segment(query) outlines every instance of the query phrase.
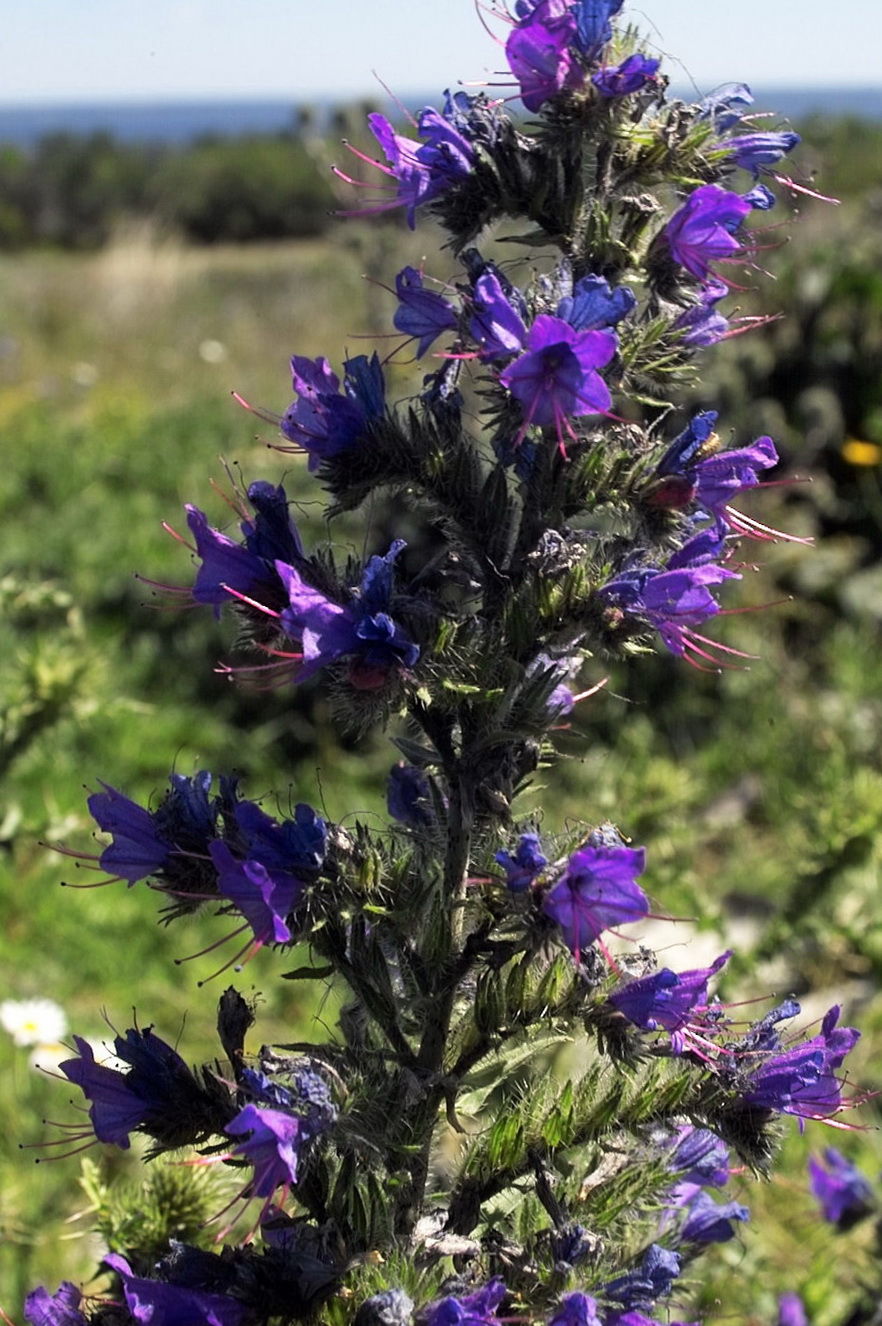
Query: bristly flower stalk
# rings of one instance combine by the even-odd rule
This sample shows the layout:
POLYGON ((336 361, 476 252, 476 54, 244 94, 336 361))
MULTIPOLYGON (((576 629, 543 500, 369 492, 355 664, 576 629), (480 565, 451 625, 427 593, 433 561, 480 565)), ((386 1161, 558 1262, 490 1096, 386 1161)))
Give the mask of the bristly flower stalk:
MULTIPOLYGON (((351 214, 401 210, 408 227, 428 217, 461 267, 440 292, 413 266, 398 270, 391 323, 424 362, 412 393, 396 404, 377 353, 340 360, 291 354, 292 401, 276 415, 278 451, 303 458, 325 495, 327 520, 385 496, 398 538, 344 561, 300 538, 284 487, 259 479, 235 500, 233 526, 188 505, 193 587, 166 592, 236 620, 241 657, 229 674, 325 688, 348 731, 386 725, 396 748, 387 790, 389 823, 327 821, 303 801, 285 816, 243 794, 244 778, 173 775, 164 797, 144 806, 107 784, 88 798, 102 848, 70 854, 114 881, 161 893, 164 918, 233 916, 250 952, 261 945, 279 958, 281 979, 334 980, 343 997, 338 1029, 260 1049, 247 1040, 257 1013, 231 985, 218 1001, 219 1059, 196 1070, 150 1028, 116 1037, 117 1063, 103 1063, 83 1036, 60 1072, 85 1095, 92 1135, 122 1149, 141 1133, 154 1153, 195 1148, 197 1161, 236 1173, 234 1205, 251 1207, 249 1236, 219 1249, 174 1241, 157 1264, 130 1247, 107 1253, 99 1297, 85 1299, 71 1283, 31 1293, 24 1312, 32 1326, 191 1322, 252 1326, 307 1320, 325 1301, 335 1326, 491 1326, 513 1320, 564 1326, 631 1326, 673 1316, 704 1247, 734 1237, 748 1208, 707 1194, 729 1180, 731 1147, 752 1170, 767 1169, 782 1116, 839 1125, 850 1094, 842 1065, 859 1036, 832 1008, 816 1035, 784 1040, 778 1025, 799 1011, 789 1000, 743 1030, 713 988, 731 954, 679 971, 658 962, 647 926, 664 921, 652 845, 636 847, 610 822, 555 827, 552 805, 528 815, 517 803, 538 769, 553 763, 562 722, 580 698, 584 726, 612 664, 661 645, 702 671, 719 671, 747 655, 703 633, 748 569, 735 558, 739 538, 786 538, 740 510, 779 462, 771 437, 722 446, 709 410, 674 428, 668 414, 702 349, 762 319, 731 326, 727 302, 762 245, 755 219, 774 205, 775 169, 799 140, 792 131, 759 132, 749 117, 750 91, 737 84, 691 106, 670 99, 660 62, 618 19, 623 0, 520 0, 491 10, 526 119, 491 94, 458 92, 419 112, 406 132, 378 113, 368 121, 382 159, 354 154, 381 182, 351 214), (493 227, 519 259, 503 262, 480 249, 493 227), (567 1071, 555 1050, 578 1043, 567 1071)), ((814 1183, 830 1219, 844 1220, 866 1199, 860 1182, 831 1150, 814 1183)))

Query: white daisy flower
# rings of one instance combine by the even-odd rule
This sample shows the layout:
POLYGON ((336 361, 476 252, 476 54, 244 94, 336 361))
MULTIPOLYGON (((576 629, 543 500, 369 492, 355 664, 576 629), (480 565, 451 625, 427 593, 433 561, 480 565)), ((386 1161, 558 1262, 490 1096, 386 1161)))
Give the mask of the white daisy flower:
POLYGON ((5 1000, 0 1003, 0 1026, 10 1034, 17 1046, 55 1045, 67 1034, 68 1026, 65 1011, 55 1002, 44 997, 26 1000, 5 1000))

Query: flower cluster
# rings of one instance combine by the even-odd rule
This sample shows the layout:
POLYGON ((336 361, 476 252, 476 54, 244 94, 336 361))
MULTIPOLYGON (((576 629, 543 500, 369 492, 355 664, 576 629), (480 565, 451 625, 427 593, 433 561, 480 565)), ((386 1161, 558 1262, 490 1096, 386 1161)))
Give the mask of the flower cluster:
POLYGON ((239 912, 252 932, 254 945, 290 943, 293 938, 292 921, 310 883, 317 878, 325 857, 327 830, 324 821, 308 805, 298 804, 291 819, 276 821, 255 802, 241 798, 236 779, 221 778, 219 794, 211 796, 212 776, 206 770, 190 778, 173 772, 169 790, 154 811, 142 806, 109 785, 88 798, 89 810, 99 828, 112 839, 97 857, 77 853, 80 863, 94 865, 115 880, 126 880, 129 886, 145 880, 169 898, 169 909, 174 915, 193 910, 212 900, 221 904, 222 910, 239 912))
MULTIPOLYGON (((713 672, 744 656, 700 633, 748 568, 736 559, 739 540, 787 538, 739 509, 780 461, 771 437, 724 449, 711 410, 669 423, 675 389, 689 380, 698 351, 735 331, 720 306, 761 245, 751 220, 774 204, 775 168, 799 141, 791 131, 758 132, 741 84, 691 106, 668 101, 660 61, 617 21, 623 0, 517 0, 503 12, 505 57, 530 121, 517 121, 487 95, 453 94, 414 117, 412 136, 379 113, 369 117, 383 183, 355 215, 402 208, 412 229, 421 211, 439 225, 460 268, 444 285, 408 263, 395 276, 390 323, 426 370, 410 396, 393 402, 379 355, 290 357, 293 401, 275 416, 277 451, 305 459, 329 521, 368 506, 379 545, 347 560, 300 537, 285 488, 260 479, 231 499, 232 531, 187 506, 193 585, 166 591, 235 621, 247 663, 220 669, 236 680, 322 682, 349 733, 394 723, 395 762, 386 785, 388 825, 347 804, 343 820, 329 823, 304 802, 278 818, 241 794, 239 778, 174 774, 156 805, 142 805, 105 783, 88 804, 105 843, 79 863, 162 894, 165 921, 206 908, 237 917, 246 952, 265 945, 267 961, 301 943, 300 963, 284 979, 336 983, 340 1023, 327 1037, 248 1048, 255 1010, 232 986, 220 998, 216 1024, 223 1057, 196 1069, 148 1027, 115 1036, 112 1064, 79 1034, 60 1074, 83 1091, 92 1128, 65 1131, 125 1149, 141 1133, 155 1153, 189 1146, 239 1178, 237 1217, 253 1202, 248 1234, 219 1249, 182 1242, 174 1229, 161 1257, 125 1247, 104 1257, 105 1294, 89 1301, 70 1282, 28 1296, 30 1326, 190 1322, 242 1326, 303 1320, 340 1289, 332 1319, 360 1326, 490 1326, 520 1318, 556 1326, 646 1326, 670 1316, 703 1249, 737 1237, 749 1210, 719 1196, 738 1161, 766 1170, 779 1116, 831 1123, 861 1096, 848 1090, 843 1065, 859 1038, 832 1007, 814 1035, 781 1030, 801 1010, 789 999, 746 1026, 735 1022, 715 987, 735 981, 729 948, 707 966, 665 966, 651 949, 654 896, 664 892, 652 854, 607 821, 555 828, 540 810, 521 816, 516 802, 605 678, 599 667, 636 657, 655 636, 674 657, 713 672), (505 261, 477 247, 499 222, 507 242, 505 261), (556 1062, 557 1047, 576 1044, 569 1068, 556 1062)), ((860 1176, 832 1149, 811 1176, 826 1218, 843 1228, 871 1203, 860 1176)))

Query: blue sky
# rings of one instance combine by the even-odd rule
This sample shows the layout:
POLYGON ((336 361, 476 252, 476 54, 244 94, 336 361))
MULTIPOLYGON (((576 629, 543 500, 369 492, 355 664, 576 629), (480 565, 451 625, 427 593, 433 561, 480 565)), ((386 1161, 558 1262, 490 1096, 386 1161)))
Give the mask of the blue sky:
MULTIPOLYGON (((492 80, 492 71, 503 68, 502 52, 481 26, 474 0, 146 0, 5 0, 0 48, 0 100, 3 104, 103 100, 282 98, 298 101, 326 93, 351 96, 375 91, 372 69, 399 95, 438 91, 459 79, 492 80)), ((703 91, 721 81, 746 81, 755 85, 850 84, 882 85, 882 4, 877 0, 852 0, 839 11, 842 21, 833 26, 829 0, 636 0, 627 4, 624 10, 671 59, 667 67, 677 84, 692 78, 703 91)), ((484 16, 489 25, 504 37, 505 26, 484 16)))

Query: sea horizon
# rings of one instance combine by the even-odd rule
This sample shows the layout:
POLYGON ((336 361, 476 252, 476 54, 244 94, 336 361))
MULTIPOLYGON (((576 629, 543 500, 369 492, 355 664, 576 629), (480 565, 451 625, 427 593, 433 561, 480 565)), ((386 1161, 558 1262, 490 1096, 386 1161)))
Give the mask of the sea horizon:
MULTIPOLYGON (((28 149, 46 135, 63 132, 81 135, 104 131, 121 141, 181 145, 206 135, 231 136, 280 133, 296 127, 298 117, 305 109, 316 115, 319 125, 326 124, 334 111, 368 102, 389 108, 383 97, 346 97, 331 96, 310 98, 222 99, 201 98, 0 105, 0 143, 28 149)), ((756 109, 772 116, 772 125, 784 119, 803 119, 810 115, 847 116, 867 120, 882 120, 882 86, 753 86, 756 109)), ((438 104, 438 96, 401 98, 406 106, 416 109, 426 104, 438 104)), ((697 95, 693 89, 673 86, 670 94, 692 100, 697 95)))

